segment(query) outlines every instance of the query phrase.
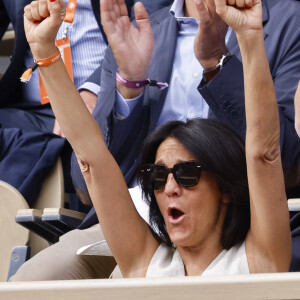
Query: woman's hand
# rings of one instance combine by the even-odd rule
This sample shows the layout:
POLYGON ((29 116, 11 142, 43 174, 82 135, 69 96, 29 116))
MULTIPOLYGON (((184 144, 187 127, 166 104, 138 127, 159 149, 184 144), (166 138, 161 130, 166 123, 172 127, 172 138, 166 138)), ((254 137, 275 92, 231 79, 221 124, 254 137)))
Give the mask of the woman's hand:
POLYGON ((151 58, 153 53, 154 43, 152 31, 147 13, 142 3, 137 3, 135 6, 135 16, 138 27, 137 29, 130 21, 124 0, 101 0, 101 21, 118 66, 120 74, 127 79, 136 81, 145 80, 148 76, 148 70, 151 58))
POLYGON ((53 55, 56 50, 55 45, 55 39, 59 28, 65 16, 66 8, 63 0, 41 0, 37 1, 32 2, 24 8, 24 25, 26 37, 29 44, 32 52, 35 59, 42 59, 53 55))
POLYGON ((215 0, 216 10, 217 14, 235 31, 238 36, 239 33, 243 33, 247 32, 250 33, 254 31, 263 31, 262 20, 262 7, 261 0, 215 0))

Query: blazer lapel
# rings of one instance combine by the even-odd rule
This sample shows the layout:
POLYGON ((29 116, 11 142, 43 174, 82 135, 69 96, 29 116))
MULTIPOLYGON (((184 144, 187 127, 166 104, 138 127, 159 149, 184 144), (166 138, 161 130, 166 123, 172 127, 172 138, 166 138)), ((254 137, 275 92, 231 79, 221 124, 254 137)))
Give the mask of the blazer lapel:
MULTIPOLYGON (((155 48, 149 71, 149 78, 161 82, 167 82, 169 85, 173 66, 177 42, 178 28, 177 22, 175 18, 169 14, 169 8, 166 8, 163 15, 158 15, 161 21, 152 25, 153 32, 155 40, 155 48)), ((148 99, 150 108, 150 124, 149 133, 155 128, 163 107, 168 90, 168 88, 160 90, 155 87, 150 87, 145 90, 145 99, 148 99)))
POLYGON ((98 0, 91 0, 91 3, 94 15, 99 27, 103 37, 106 43, 107 45, 108 43, 107 38, 105 33, 103 29, 101 24, 100 7, 100 1, 98 0))

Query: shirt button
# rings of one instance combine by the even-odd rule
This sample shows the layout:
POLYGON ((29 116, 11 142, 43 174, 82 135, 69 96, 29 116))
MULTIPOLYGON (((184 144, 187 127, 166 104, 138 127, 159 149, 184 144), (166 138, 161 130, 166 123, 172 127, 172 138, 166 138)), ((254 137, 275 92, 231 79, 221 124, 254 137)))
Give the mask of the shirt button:
POLYGON ((232 110, 231 112, 231 116, 234 120, 235 119, 238 117, 238 114, 236 110, 232 110))
POLYGON ((194 72, 193 75, 194 78, 196 78, 200 75, 199 74, 198 72, 194 72))

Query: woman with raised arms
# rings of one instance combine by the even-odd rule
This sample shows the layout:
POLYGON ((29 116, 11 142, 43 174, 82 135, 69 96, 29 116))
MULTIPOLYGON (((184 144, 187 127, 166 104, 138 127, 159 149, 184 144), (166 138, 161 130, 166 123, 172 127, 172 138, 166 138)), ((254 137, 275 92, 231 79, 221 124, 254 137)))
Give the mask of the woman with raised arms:
MULTIPOLYGON (((214 4, 219 15, 236 33, 242 56, 244 72, 247 131, 245 151, 243 142, 235 133, 214 121, 204 120, 191 120, 185 123, 175 121, 164 125, 152 133, 145 142, 138 178, 150 208, 150 221, 154 228, 154 232, 137 212, 131 199, 120 169, 108 150, 96 121, 91 116, 68 76, 62 61, 57 59, 48 66, 38 67, 57 119, 65 135, 73 147, 79 162, 98 216, 104 235, 124 277, 138 277, 275 272, 288 272, 291 256, 291 240, 288 210, 281 164, 279 141, 280 130, 276 97, 264 47, 261 0, 205 0, 195 2, 200 15, 214 4)), ((62 0, 42 0, 33 2, 25 8, 25 30, 35 61, 51 57, 57 52, 54 41, 58 29, 65 15, 65 7, 62 0)), ((123 0, 101 0, 101 17, 107 35, 116 34, 112 28, 120 16, 125 27, 129 25, 123 0)), ((146 11, 141 3, 136 3, 135 10, 138 26, 136 34, 151 36, 151 29, 146 11)), ((120 57, 116 57, 117 63, 121 61, 120 57)))

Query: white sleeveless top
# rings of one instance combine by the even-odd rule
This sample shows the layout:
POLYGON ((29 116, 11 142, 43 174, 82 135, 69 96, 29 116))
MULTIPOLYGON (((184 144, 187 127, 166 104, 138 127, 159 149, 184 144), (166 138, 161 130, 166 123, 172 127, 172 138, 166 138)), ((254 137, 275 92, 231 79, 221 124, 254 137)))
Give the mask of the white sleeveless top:
MULTIPOLYGON (((200 276, 215 275, 225 275, 246 274, 250 274, 245 248, 245 241, 236 245, 228 250, 223 250, 210 264, 203 272, 200 276)), ((146 277, 166 277, 185 276, 184 264, 179 254, 178 250, 167 246, 166 244, 162 243, 158 248, 154 254, 149 265, 146 275, 146 277)))

